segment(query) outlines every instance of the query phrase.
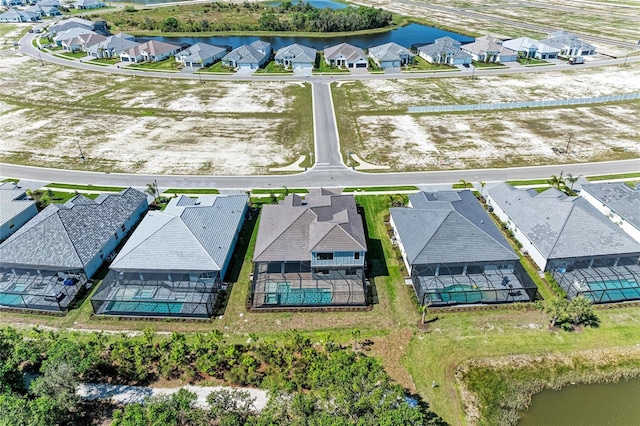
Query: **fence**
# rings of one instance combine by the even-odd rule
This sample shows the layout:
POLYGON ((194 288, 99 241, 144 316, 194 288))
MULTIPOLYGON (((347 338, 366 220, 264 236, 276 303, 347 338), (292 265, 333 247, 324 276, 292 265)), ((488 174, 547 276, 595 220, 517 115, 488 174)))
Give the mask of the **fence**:
POLYGON ((632 93, 584 98, 580 98, 553 100, 528 101, 495 103, 456 105, 413 106, 408 108, 408 113, 430 113, 453 112, 479 111, 512 109, 535 108, 597 104, 609 102, 616 102, 640 99, 640 92, 632 93))

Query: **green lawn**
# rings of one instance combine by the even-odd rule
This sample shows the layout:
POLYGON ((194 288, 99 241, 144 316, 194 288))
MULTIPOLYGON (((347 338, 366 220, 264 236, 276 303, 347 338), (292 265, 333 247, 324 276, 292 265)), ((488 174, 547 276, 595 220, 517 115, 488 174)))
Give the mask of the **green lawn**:
POLYGON ((324 58, 324 54, 321 52, 318 57, 316 64, 316 68, 315 71, 321 73, 329 73, 327 74, 336 73, 347 73, 351 72, 348 69, 331 66, 327 64, 324 58))
POLYGON ((202 69, 196 72, 211 73, 233 74, 235 71, 231 68, 223 65, 221 61, 219 61, 209 67, 202 69))
POLYGON ((51 183, 44 186, 47 188, 69 189, 81 191, 94 191, 101 192, 99 191, 112 192, 119 192, 127 188, 124 187, 99 186, 89 185, 82 185, 59 183, 51 183))
POLYGON ((443 64, 433 64, 418 56, 414 57, 415 63, 402 70, 411 71, 459 71, 456 67, 443 64))
POLYGON ((220 193, 218 189, 209 189, 205 188, 187 189, 173 188, 162 191, 166 194, 218 194, 220 193))
POLYGON ((640 172, 636 172, 632 173, 616 174, 605 175, 589 176, 586 178, 590 181, 597 181, 608 180, 619 179, 636 178, 640 178, 640 172))
POLYGON ((54 55, 60 57, 64 57, 68 59, 79 59, 83 58, 87 56, 87 52, 59 52, 54 55))
POLYGON ((362 187, 348 187, 343 189, 343 193, 360 192, 390 192, 395 191, 399 192, 408 191, 414 191, 419 189, 415 186, 409 185, 405 185, 403 186, 390 186, 384 187, 386 186, 362 187))
POLYGON ((306 189, 300 188, 291 188, 293 189, 285 188, 274 188, 272 189, 252 189, 250 194, 260 195, 279 194, 283 194, 286 192, 291 193, 302 194, 310 192, 306 189))
POLYGON ((544 60, 540 60, 533 58, 518 58, 517 61, 519 63, 526 66, 531 66, 550 65, 554 65, 544 60))
POLYGON ((293 72, 292 70, 288 69, 286 69, 282 66, 276 64, 275 61, 270 61, 267 65, 267 66, 256 71, 258 73, 281 74, 292 74, 293 72))
POLYGON ((113 65, 119 62, 120 62, 120 58, 98 58, 90 60, 90 63, 94 63, 106 65, 113 65))
POLYGON ((162 71, 179 71, 180 67, 180 63, 176 61, 174 57, 171 57, 164 60, 155 62, 146 62, 135 64, 127 65, 127 68, 133 68, 145 70, 162 71))
POLYGON ((474 61, 473 60, 472 65, 477 68, 497 68, 504 67, 507 66, 501 63, 485 62, 474 61))
POLYGON ((518 186, 539 185, 548 185, 549 179, 534 179, 530 180, 515 180, 507 181, 505 182, 513 186, 518 186))

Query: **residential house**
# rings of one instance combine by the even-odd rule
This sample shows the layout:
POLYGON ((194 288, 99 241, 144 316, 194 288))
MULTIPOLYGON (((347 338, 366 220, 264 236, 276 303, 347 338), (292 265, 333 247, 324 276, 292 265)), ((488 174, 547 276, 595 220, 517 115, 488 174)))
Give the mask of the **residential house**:
POLYGON ((113 315, 187 317, 212 317, 217 294, 227 273, 239 235, 247 213, 247 194, 225 196, 202 196, 196 199, 184 196, 172 199, 164 211, 150 211, 142 221, 110 266, 110 271, 92 298, 94 314, 113 315))
POLYGON ((96 9, 105 7, 106 5, 105 3, 99 0, 79 0, 75 2, 74 1, 73 5, 76 9, 85 10, 92 9, 96 9))
POLYGON ((421 46, 417 48, 418 55, 430 63, 439 64, 456 65, 471 64, 472 59, 471 55, 461 49, 461 43, 453 38, 447 36, 441 38, 435 39, 434 43, 421 46))
POLYGON ((85 50, 89 56, 96 58, 119 58, 121 53, 137 46, 141 44, 134 41, 134 37, 124 33, 120 33, 115 35, 107 37, 102 41, 96 44, 88 45, 85 46, 85 50))
POLYGON ((226 66, 241 69, 257 69, 267 64, 271 57, 272 53, 272 49, 270 44, 261 40, 257 40, 249 44, 243 45, 231 51, 222 58, 222 63, 226 66))
POLYGON ((640 245, 582 197, 569 196, 554 188, 539 193, 533 189, 517 189, 503 183, 488 189, 487 202, 504 225, 522 245, 522 252, 527 253, 542 271, 549 272, 570 298, 583 295, 597 303, 640 299, 640 245))
POLYGON ((536 294, 537 288, 519 262, 519 258, 471 191, 460 191, 420 192, 409 196, 409 208, 390 208, 390 223, 393 230, 394 241, 399 247, 420 304, 447 305, 473 303, 501 303, 532 300, 536 294))
POLYGON ((120 57, 121 61, 126 62, 138 63, 141 62, 156 62, 164 60, 176 54, 181 50, 180 46, 155 40, 151 40, 133 47, 125 51, 121 52, 120 57))
POLYGON ((198 67, 202 68, 211 65, 224 57, 227 52, 226 48, 199 42, 175 55, 176 61, 181 63, 184 67, 198 67))
POLYGON ((575 35, 564 30, 560 30, 549 34, 547 39, 540 40, 540 43, 553 48, 560 49, 559 56, 568 57, 583 56, 595 54, 595 47, 592 45, 582 41, 575 35))
POLYGON ((514 51, 518 52, 519 56, 526 58, 534 58, 539 60, 556 59, 561 50, 539 42, 539 41, 526 37, 521 37, 515 39, 504 41, 502 45, 514 51))
POLYGON ((67 42, 81 35, 92 34, 98 34, 90 30, 83 27, 76 27, 61 32, 54 36, 53 40, 57 46, 63 46, 63 43, 67 42))
POLYGON ((82 51, 86 51, 86 48, 104 41, 106 38, 105 36, 98 34, 94 32, 79 35, 71 39, 62 40, 61 45, 65 51, 76 52, 82 51))
POLYGON ((401 67, 413 63, 415 55, 411 51, 393 42, 392 42, 381 45, 372 47, 368 49, 369 56, 377 66, 383 69, 401 67))
POLYGON ((25 9, 25 11, 34 13, 39 17, 50 17, 57 16, 61 15, 61 12, 58 7, 59 6, 37 3, 30 6, 25 9))
POLYGON ((0 3, 1 5, 9 7, 14 6, 19 6, 23 5, 22 0, 2 0, 0 3))
POLYGON ((37 209, 35 203, 32 199, 27 198, 25 190, 19 187, 14 182, 7 182, 0 185, 0 241, 3 241, 16 231, 37 214, 37 209))
POLYGON ((498 63, 507 62, 513 62, 517 60, 518 56, 517 52, 504 46, 503 45, 503 41, 493 36, 487 35, 476 39, 473 43, 466 44, 461 46, 461 49, 471 55, 474 61, 483 62, 494 62, 498 63))
POLYGON ((47 28, 47 32, 50 37, 55 37, 56 35, 73 28, 83 28, 87 30, 94 30, 94 24, 92 21, 82 18, 74 17, 59 21, 47 28))
POLYGON ((368 60, 363 50, 358 47, 345 43, 326 48, 324 52, 325 61, 328 65, 347 68, 368 68, 368 60))
POLYGON ((0 305, 15 308, 66 311, 78 292, 97 271, 143 216, 147 208, 146 194, 130 188, 116 194, 103 194, 93 200, 81 195, 77 195, 64 204, 51 204, 23 226, 0 245, 0 305))
POLYGON ((316 49, 295 43, 290 45, 283 47, 277 51, 274 59, 276 64, 284 67, 288 69, 305 69, 309 70, 315 67, 317 53, 316 49))
POLYGON ((339 195, 324 189, 313 190, 303 198, 290 193, 280 204, 263 206, 253 258, 254 270, 251 292, 251 307, 256 308, 362 306, 366 305, 367 287, 365 279, 365 255, 367 251, 363 219, 357 208, 353 195, 339 195))
POLYGON ((616 224, 634 239, 640 243, 640 188, 637 184, 633 188, 622 182, 615 183, 590 183, 581 185, 580 196, 587 201, 616 224))
POLYGON ((36 12, 19 10, 11 8, 4 12, 0 14, 0 22, 9 22, 13 23, 28 22, 34 22, 41 18, 36 12))

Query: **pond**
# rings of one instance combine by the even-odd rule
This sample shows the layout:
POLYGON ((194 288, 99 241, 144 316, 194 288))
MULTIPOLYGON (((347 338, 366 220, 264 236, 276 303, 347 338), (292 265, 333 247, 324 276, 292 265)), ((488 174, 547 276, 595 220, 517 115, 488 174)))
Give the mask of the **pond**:
POLYGON ((405 47, 409 48, 413 45, 421 45, 431 43, 437 38, 448 36, 465 43, 472 42, 473 38, 459 34, 419 24, 412 24, 386 32, 362 35, 318 37, 292 36, 226 36, 204 37, 148 37, 171 43, 185 43, 190 45, 199 42, 236 48, 242 45, 247 44, 259 39, 269 42, 274 50, 290 44, 297 43, 321 50, 327 47, 344 42, 349 43, 364 49, 389 42, 394 42, 405 47))
POLYGON ((614 383, 586 384, 568 386, 558 391, 546 390, 533 396, 531 405, 527 411, 521 413, 522 418, 517 426, 565 426, 569 425, 592 426, 612 425, 619 426, 634 426, 640 424, 640 378, 614 383))

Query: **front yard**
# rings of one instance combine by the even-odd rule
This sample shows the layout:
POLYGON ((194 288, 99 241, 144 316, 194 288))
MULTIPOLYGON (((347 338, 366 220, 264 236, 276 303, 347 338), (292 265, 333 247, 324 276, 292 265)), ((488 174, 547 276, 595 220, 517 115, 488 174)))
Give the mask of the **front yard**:
POLYGON ((411 72, 416 71, 416 72, 431 71, 459 71, 456 67, 444 64, 433 64, 418 56, 414 57, 414 63, 408 66, 404 70, 411 72))
POLYGON ((176 61, 174 57, 171 57, 164 60, 155 62, 147 62, 131 64, 126 66, 128 68, 132 68, 144 70, 163 71, 171 71, 176 72, 181 69, 181 64, 176 61))

